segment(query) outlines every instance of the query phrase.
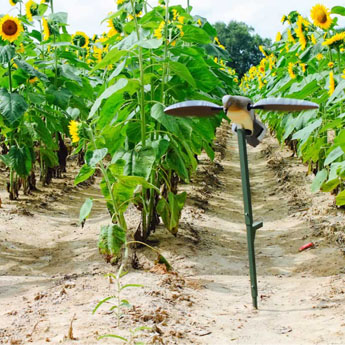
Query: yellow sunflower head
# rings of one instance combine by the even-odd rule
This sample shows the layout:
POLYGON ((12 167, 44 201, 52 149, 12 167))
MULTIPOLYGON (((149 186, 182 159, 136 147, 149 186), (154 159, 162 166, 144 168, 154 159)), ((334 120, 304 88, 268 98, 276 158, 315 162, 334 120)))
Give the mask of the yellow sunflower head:
POLYGON ((279 32, 277 32, 276 37, 276 42, 277 42, 281 41, 282 37, 281 33, 279 32))
POLYGON ((329 75, 329 96, 333 96, 332 95, 335 89, 335 83, 333 71, 331 71, 329 75))
POLYGON ((26 10, 26 16, 29 21, 32 21, 34 16, 39 14, 38 9, 38 4, 33 1, 34 0, 29 0, 26 4, 25 6, 26 10))
POLYGON ((345 41, 345 30, 344 32, 338 33, 334 35, 330 38, 326 40, 321 44, 323 45, 334 46, 338 46, 344 43, 345 41))
POLYGON ((311 17, 315 25, 321 28, 326 30, 329 29, 332 23, 332 20, 330 16, 330 12, 328 8, 327 9, 324 5, 318 4, 311 9, 311 17))
POLYGON ((80 138, 78 133, 79 127, 79 122, 75 121, 76 120, 71 120, 68 127, 69 128, 69 132, 72 138, 72 143, 76 143, 79 142, 80 138))
POLYGON ((72 35, 72 42, 73 44, 82 48, 86 48, 89 44, 89 37, 83 32, 79 31, 72 35))
POLYGON ((50 2, 50 0, 41 0, 41 2, 39 3, 44 4, 49 4, 50 2))
POLYGON ((18 39, 18 38, 23 30, 23 28, 18 18, 7 15, 6 15, 0 19, 0 35, 2 39, 6 41, 13 42, 18 39))
POLYGON ((19 1, 20 3, 20 0, 9 0, 9 2, 11 6, 15 6, 19 1))
POLYGON ((51 32, 48 21, 44 18, 42 18, 43 32, 43 38, 44 40, 48 40, 51 34, 51 32))
POLYGON ((290 62, 288 65, 288 72, 290 76, 291 79, 295 79, 296 78, 296 74, 294 72, 294 67, 295 67, 294 63, 290 62))

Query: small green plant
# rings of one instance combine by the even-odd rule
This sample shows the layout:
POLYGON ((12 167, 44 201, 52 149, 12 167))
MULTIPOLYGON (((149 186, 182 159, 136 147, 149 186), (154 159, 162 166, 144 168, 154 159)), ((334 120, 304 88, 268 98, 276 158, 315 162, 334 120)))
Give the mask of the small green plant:
POLYGON ((142 345, 146 344, 140 341, 136 341, 136 338, 141 335, 137 333, 144 330, 150 330, 150 328, 143 326, 142 327, 138 327, 133 330, 129 330, 130 333, 129 338, 125 338, 117 335, 110 334, 104 335, 98 338, 98 340, 105 338, 114 338, 122 340, 125 344, 132 345, 142 345))

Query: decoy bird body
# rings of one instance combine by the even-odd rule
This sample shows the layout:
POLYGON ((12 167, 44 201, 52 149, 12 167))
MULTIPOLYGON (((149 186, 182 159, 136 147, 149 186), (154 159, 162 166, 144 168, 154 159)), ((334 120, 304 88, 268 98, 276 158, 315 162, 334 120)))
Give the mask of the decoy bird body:
POLYGON ((255 116, 254 110, 250 110, 251 101, 248 97, 227 95, 223 97, 223 102, 224 110, 232 122, 240 126, 247 131, 250 131, 250 135, 253 131, 253 124, 255 116))

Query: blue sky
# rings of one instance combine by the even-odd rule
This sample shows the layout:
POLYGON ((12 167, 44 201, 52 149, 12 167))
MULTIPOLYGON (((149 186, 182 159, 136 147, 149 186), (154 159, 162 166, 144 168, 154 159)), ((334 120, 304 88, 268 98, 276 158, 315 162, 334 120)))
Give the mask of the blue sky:
MULTIPOLYGON (((219 21, 229 22, 231 20, 243 21, 255 28, 255 31, 264 37, 274 38, 277 32, 283 28, 280 22, 282 15, 287 14, 293 10, 298 10, 303 16, 310 16, 310 10, 316 3, 321 3, 330 8, 337 5, 341 5, 342 0, 329 0, 321 2, 316 0, 259 0, 190 0, 193 10, 192 14, 197 14, 207 18, 212 23, 219 21)), ((63 11, 68 12, 70 27, 69 31, 72 33, 78 30, 84 31, 90 36, 94 33, 102 33, 106 28, 106 24, 100 25, 102 19, 106 17, 109 12, 116 10, 115 0, 54 0, 56 11, 63 11)), ((0 13, 16 13, 7 0, 1 0, 0 13)), ((171 5, 180 4, 186 6, 187 0, 170 0, 171 5)), ((152 5, 156 4, 158 0, 148 0, 152 5)), ((341 23, 345 26, 345 21, 343 16, 341 23)))

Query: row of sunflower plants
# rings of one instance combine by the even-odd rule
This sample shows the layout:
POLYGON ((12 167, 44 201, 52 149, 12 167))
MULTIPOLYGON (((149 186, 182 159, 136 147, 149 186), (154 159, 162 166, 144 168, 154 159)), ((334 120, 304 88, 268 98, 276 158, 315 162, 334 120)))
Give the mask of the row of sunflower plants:
POLYGON ((86 61, 79 58, 85 50, 74 36, 67 33, 67 13, 54 13, 53 1, 42 1, 38 4, 31 0, 25 4, 21 1, 10 0, 11 5, 16 6, 19 13, 17 16, 5 15, 0 18, 0 130, 0 143, 2 150, 1 161, 9 168, 10 174, 8 185, 9 196, 11 200, 17 199, 20 186, 24 184, 24 194, 36 189, 36 170, 40 170, 40 179, 43 184, 49 184, 53 177, 58 177, 65 171, 68 149, 65 143, 65 139, 68 135, 68 125, 71 120, 79 116, 87 117, 90 107, 89 102, 93 99, 95 94, 91 81, 87 75, 90 68, 86 61))
MULTIPOLYGON (((224 61, 230 58, 217 38, 215 29, 204 18, 190 15, 191 7, 169 6, 169 1, 162 1, 154 8, 145 0, 117 0, 117 9, 105 19, 109 26, 108 32, 90 37, 80 31, 72 35, 67 32, 67 13, 55 13, 53 0, 43 1, 39 4, 31 0, 26 2, 10 0, 11 4, 18 8, 18 17, 2 16, 0 24, 0 83, 2 88, 0 96, 0 137, 3 153, 0 158, 10 170, 9 190, 11 200, 16 198, 16 182, 21 181, 32 181, 31 175, 39 168, 43 181, 47 181, 52 168, 65 169, 67 152, 66 142, 71 141, 75 153, 83 156, 83 164, 75 180, 76 185, 90 178, 99 170, 102 175, 100 186, 111 216, 111 224, 102 228, 99 242, 100 250, 109 260, 117 256, 126 241, 127 226, 125 212, 131 203, 141 211, 141 222, 134 236, 135 241, 145 241, 161 220, 171 233, 176 234, 180 217, 187 195, 178 191, 178 182, 188 182, 197 165, 197 157, 204 149, 211 158, 215 156, 212 147, 216 127, 221 123, 221 116, 210 119, 170 118, 163 113, 167 105, 188 99, 202 99, 219 103, 224 94, 237 92, 236 72, 226 67, 224 61)), ((80 219, 83 223, 91 212, 93 201, 89 198, 81 208, 80 219)))
POLYGON ((302 16, 295 10, 281 20, 285 27, 283 31, 277 33, 276 42, 270 47, 259 47, 264 57, 258 66, 253 66, 242 79, 240 86, 243 92, 257 99, 264 97, 284 97, 310 100, 319 104, 319 110, 307 111, 282 115, 272 112, 262 114, 262 118, 275 133, 279 141, 290 145, 309 167, 309 171, 316 175, 312 184, 312 191, 316 192, 320 190, 336 194, 336 205, 345 205, 344 181, 345 177, 345 132, 344 128, 345 118, 344 106, 345 94, 345 30, 338 25, 339 18, 345 17, 345 7, 335 6, 331 10, 320 4, 312 8, 310 14, 311 19, 302 16))
MULTIPOLYGON (((86 162, 76 179, 77 183, 94 174, 98 167, 102 172, 101 188, 114 224, 102 227, 100 241, 100 250, 109 258, 116 256, 126 241, 126 228, 125 212, 130 204, 134 204, 141 212, 141 221, 134 234, 135 242, 144 242, 162 219, 167 230, 176 235, 181 214, 186 198, 186 192, 179 193, 178 186, 179 181, 188 182, 197 165, 197 157, 204 149, 212 160, 215 156, 212 147, 216 127, 220 125, 221 117, 206 119, 171 118, 164 114, 164 109, 167 105, 188 99, 200 99, 219 102, 224 94, 237 88, 235 72, 222 65, 221 61, 229 58, 224 48, 217 43, 215 29, 203 18, 191 16, 189 8, 185 9, 181 6, 169 6, 169 1, 160 1, 158 6, 153 8, 144 0, 118 0, 116 13, 111 13, 107 19, 112 35, 106 42, 107 52, 91 71, 89 75, 101 77, 97 98, 91 109, 87 120, 78 124, 81 146, 86 146, 86 162)), ((89 214, 92 204, 89 199, 81 218, 89 214)))

